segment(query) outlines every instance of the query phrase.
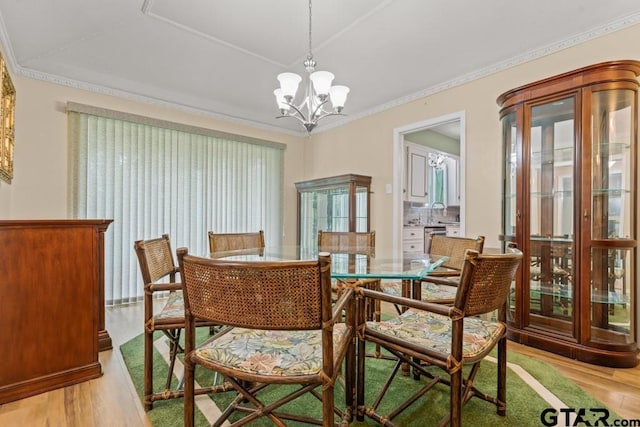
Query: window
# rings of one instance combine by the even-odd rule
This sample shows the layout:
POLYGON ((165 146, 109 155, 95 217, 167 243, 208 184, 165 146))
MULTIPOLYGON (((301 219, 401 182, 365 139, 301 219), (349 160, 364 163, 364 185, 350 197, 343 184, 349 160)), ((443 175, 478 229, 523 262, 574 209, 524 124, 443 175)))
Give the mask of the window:
POLYGON ((78 218, 107 218, 115 220, 105 235, 105 302, 109 305, 136 301, 142 298, 142 283, 133 246, 135 240, 157 237, 169 232, 174 250, 185 245, 193 254, 205 254, 208 250, 207 231, 228 232, 264 231, 267 245, 278 245, 282 234, 282 194, 283 144, 253 139, 70 103, 68 109, 70 148, 69 206, 70 216, 78 218))

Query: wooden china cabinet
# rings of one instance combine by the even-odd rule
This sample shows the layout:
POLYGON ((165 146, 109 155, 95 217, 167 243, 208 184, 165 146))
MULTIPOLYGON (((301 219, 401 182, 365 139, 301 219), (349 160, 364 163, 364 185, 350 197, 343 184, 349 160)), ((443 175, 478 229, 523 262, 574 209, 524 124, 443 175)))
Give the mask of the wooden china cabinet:
POLYGON ((346 174, 337 176, 308 180, 295 183, 297 191, 297 199, 298 225, 297 229, 298 243, 302 253, 314 252, 317 248, 317 243, 318 230, 336 232, 370 232, 370 195, 371 177, 357 174, 346 174))
POLYGON ((509 298, 509 338, 518 342, 547 350, 586 362, 615 367, 631 367, 638 364, 636 319, 637 303, 637 141, 639 61, 624 60, 596 64, 520 87, 502 94, 498 99, 504 146, 503 169, 503 241, 517 243, 525 257, 509 298))

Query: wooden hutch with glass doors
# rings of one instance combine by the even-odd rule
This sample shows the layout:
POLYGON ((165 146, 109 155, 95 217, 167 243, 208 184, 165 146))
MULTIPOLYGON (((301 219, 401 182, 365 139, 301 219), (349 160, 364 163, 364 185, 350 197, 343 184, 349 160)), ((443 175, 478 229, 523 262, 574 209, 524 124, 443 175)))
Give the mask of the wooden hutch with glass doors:
POLYGON ((370 232, 370 209, 371 177, 354 174, 346 174, 337 176, 314 179, 295 183, 297 191, 297 238, 301 253, 305 254, 317 251, 318 241, 317 243, 318 230, 333 232, 370 232))
POLYGON ((596 64, 510 90, 498 97, 503 138, 503 241, 516 243, 525 256, 508 302, 508 336, 512 340, 586 362, 615 367, 632 367, 638 364, 637 325, 637 132, 640 61, 623 60, 596 64))

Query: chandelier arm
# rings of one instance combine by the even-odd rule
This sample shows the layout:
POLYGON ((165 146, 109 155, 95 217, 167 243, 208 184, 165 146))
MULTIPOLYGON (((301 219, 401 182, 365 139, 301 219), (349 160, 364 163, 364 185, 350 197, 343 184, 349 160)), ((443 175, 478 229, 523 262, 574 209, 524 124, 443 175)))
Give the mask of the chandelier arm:
POLYGON ((325 100, 320 103, 320 105, 319 103, 310 115, 309 119, 311 120, 317 116, 315 115, 319 112, 322 113, 326 113, 326 111, 322 108, 327 102, 327 100, 325 100))
POLYGON ((284 115, 276 116, 276 118, 293 118, 297 120, 304 125, 305 123, 306 125, 307 121, 297 115, 291 114, 286 114, 284 115))
POLYGON ((297 115, 293 114, 288 114, 280 117, 293 117, 297 118, 303 122, 303 124, 306 120, 305 117, 303 113, 299 108, 294 105, 290 103, 287 104, 297 113, 297 115))
POLYGON ((346 115, 342 113, 330 112, 316 118, 316 122, 326 117, 333 116, 344 116, 346 115))

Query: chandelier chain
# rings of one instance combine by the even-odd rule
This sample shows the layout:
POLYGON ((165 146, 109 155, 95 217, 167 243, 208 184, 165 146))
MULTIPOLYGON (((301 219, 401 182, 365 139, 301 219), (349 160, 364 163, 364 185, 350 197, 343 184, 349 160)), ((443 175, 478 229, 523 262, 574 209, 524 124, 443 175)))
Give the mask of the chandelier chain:
POLYGON ((312 0, 309 0, 309 27, 308 25, 309 31, 308 33, 309 45, 308 57, 309 59, 313 58, 312 49, 312 0))

